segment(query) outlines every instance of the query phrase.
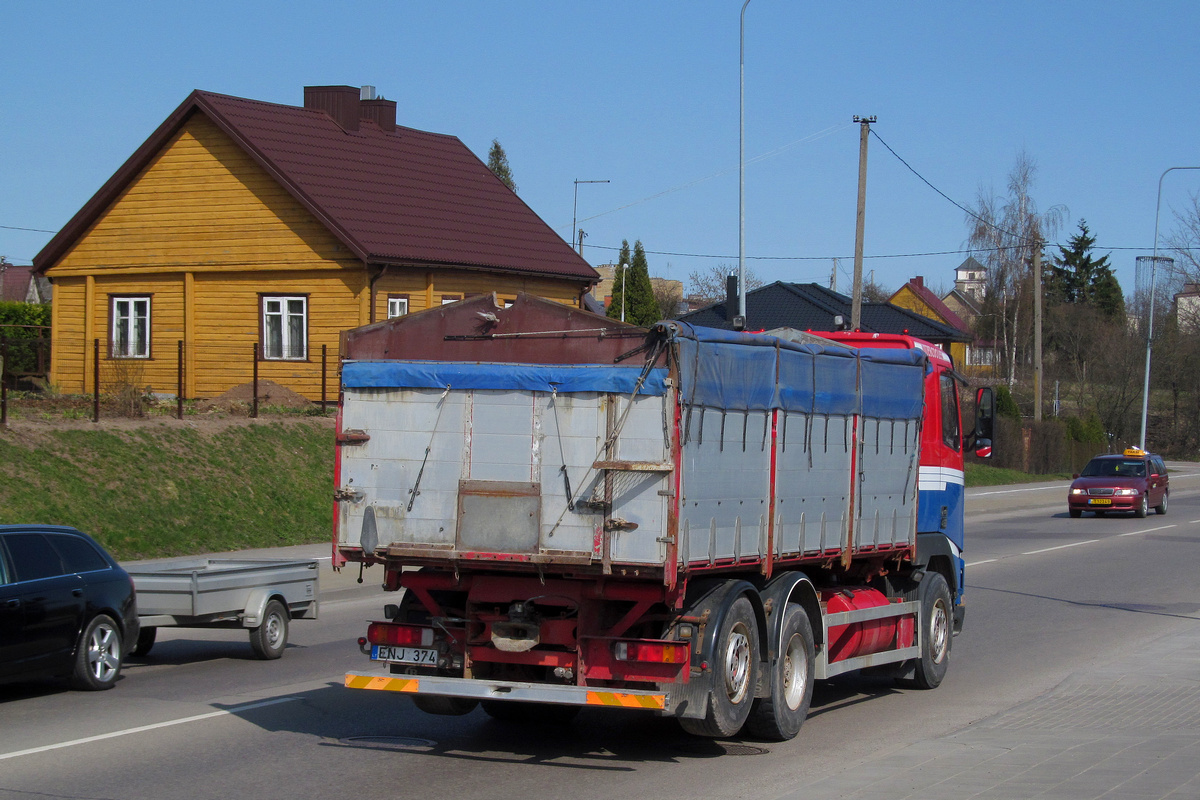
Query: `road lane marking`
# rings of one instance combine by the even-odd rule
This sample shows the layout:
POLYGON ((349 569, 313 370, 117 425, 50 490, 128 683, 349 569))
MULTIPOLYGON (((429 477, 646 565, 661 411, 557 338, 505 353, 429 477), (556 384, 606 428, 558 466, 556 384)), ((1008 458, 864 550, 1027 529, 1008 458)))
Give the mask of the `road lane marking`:
POLYGON ((1097 542, 1101 540, 1085 540, 1077 542, 1021 553, 1021 555, 1033 555, 1074 547, 1097 542))
POLYGON ((1167 529, 1177 527, 1176 523, 1175 524, 1167 525, 1149 529, 1121 534, 1117 535, 1122 537, 1142 534, 1167 529))
POLYGON ((295 700, 295 697, 283 697, 201 714, 122 730, 28 749, 0 754, 0 760, 15 758, 128 735, 229 715, 295 700))
POLYGON ((972 492, 967 499, 978 497, 1016 493, 1023 493, 1041 491, 1062 491, 1068 487, 1064 486, 1047 486, 1045 487, 1028 488, 1005 490, 998 490, 982 492, 972 492))
POLYGON ((970 567, 977 566, 982 564, 991 563, 1000 560, 996 558, 992 558, 964 564, 965 567, 970 567))

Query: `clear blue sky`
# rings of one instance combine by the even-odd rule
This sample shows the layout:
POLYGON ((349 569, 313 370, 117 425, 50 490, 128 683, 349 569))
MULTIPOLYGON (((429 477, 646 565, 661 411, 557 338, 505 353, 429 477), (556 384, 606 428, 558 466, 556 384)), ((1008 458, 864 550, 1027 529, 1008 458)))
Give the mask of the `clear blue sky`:
MULTIPOLYGON (((52 234, 59 229, 194 88, 300 106, 304 84, 374 85, 382 96, 398 101, 399 124, 458 136, 483 159, 494 137, 507 152, 522 199, 569 240, 575 179, 612 181, 579 186, 578 207, 589 263, 609 263, 623 239, 643 241, 653 274, 679 279, 714 264, 736 265, 738 249, 738 0, 563 2, 213 2, 202 3, 5 3, 0 10, 0 255, 28 264, 52 234)), ((1200 5, 1179 2, 823 3, 753 0, 747 9, 745 38, 746 248, 748 267, 763 279, 828 283, 832 256, 842 256, 839 288, 848 289, 854 244, 859 132, 852 115, 877 115, 876 132, 929 181, 957 202, 971 206, 981 189, 1000 192, 1022 147, 1039 165, 1034 197, 1042 209, 1061 203, 1070 211, 1062 242, 1084 217, 1131 294, 1134 258, 1152 247, 1158 177, 1169 166, 1200 165, 1200 5)), ((866 218, 866 267, 889 290, 920 273, 933 285, 950 286, 966 240, 965 215, 919 180, 871 137, 866 218)), ((1168 175, 1163 194, 1162 228, 1200 187, 1200 171, 1168 175)))

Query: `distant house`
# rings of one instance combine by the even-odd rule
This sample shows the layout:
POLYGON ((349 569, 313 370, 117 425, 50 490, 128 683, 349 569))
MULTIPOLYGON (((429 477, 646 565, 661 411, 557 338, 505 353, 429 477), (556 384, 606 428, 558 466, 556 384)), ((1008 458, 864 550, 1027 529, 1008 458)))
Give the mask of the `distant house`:
POLYGON ((1174 301, 1178 325, 1181 330, 1190 333, 1194 333, 1200 329, 1200 283, 1185 283, 1181 292, 1174 296, 1174 301))
MULTIPOLYGON (((615 284, 616 265, 612 264, 596 265, 596 270, 599 275, 599 281, 592 290, 591 297, 606 310, 613 302, 613 288, 615 284)), ((683 294, 683 285, 681 281, 663 278, 650 277, 651 287, 656 297, 668 297, 673 298, 676 309, 682 309, 684 301, 683 294)))
MULTIPOLYGON (((848 326, 851 318, 852 299, 815 283, 803 284, 776 282, 746 293, 746 330, 771 332, 788 328, 801 331, 829 331, 848 326)), ((949 352, 952 344, 971 341, 969 334, 893 304, 864 301, 861 308, 861 330, 876 333, 908 334, 925 340, 949 352)), ((733 318, 736 313, 736 297, 680 316, 679 320, 700 326, 733 329, 733 318)))
POLYGON ((50 302, 50 283, 42 276, 35 274, 32 265, 15 265, 0 261, 0 300, 9 302, 46 303, 50 302))
POLYGON ((955 271, 955 290, 973 299, 975 303, 981 303, 986 296, 987 288, 987 268, 974 258, 969 255, 955 271))
POLYGON ((274 104, 202 91, 194 91, 36 256, 34 269, 54 283, 52 381, 67 392, 92 390, 94 341, 104 372, 171 394, 176 388, 179 345, 182 341, 185 397, 210 397, 251 379, 257 358, 258 374, 315 400, 321 392, 324 348, 335 376, 340 331, 489 292, 508 302, 523 292, 578 308, 597 275, 593 269, 456 137, 396 126, 396 104, 350 86, 305 86, 303 107, 274 104))

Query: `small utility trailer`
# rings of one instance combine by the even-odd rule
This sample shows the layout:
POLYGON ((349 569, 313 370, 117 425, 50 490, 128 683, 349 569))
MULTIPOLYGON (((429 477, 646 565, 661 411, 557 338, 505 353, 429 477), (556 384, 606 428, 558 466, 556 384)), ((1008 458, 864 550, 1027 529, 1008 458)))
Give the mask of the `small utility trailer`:
POLYGON ((290 619, 316 619, 318 615, 318 560, 197 559, 193 558, 142 565, 123 565, 134 581, 141 629, 137 642, 130 652, 143 657, 151 651, 158 627, 229 628, 248 628, 251 648, 262 659, 280 658, 286 646, 290 619))

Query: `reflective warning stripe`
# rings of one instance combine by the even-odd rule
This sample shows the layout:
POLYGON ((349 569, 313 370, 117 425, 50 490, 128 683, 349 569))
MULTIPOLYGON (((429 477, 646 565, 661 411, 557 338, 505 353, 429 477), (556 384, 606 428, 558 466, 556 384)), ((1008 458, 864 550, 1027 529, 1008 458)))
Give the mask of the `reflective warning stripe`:
POLYGON ((419 691, 419 680, 412 678, 396 678, 384 676, 366 676, 347 674, 345 678, 345 687, 353 689, 365 689, 415 693, 419 691))
POLYGON ((600 692, 588 691, 586 701, 589 705, 615 706, 629 708, 639 708, 661 710, 665 709, 665 695, 638 695, 609 692, 600 692))

